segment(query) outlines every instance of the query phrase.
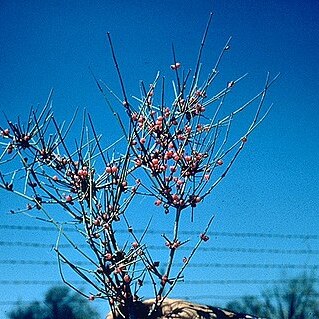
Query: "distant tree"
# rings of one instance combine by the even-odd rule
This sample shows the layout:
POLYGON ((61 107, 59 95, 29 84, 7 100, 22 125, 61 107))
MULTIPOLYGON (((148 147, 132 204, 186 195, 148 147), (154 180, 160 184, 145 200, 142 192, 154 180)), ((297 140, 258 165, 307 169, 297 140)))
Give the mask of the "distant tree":
POLYGON ((95 319, 99 318, 98 313, 90 306, 88 301, 81 296, 75 293, 72 293, 70 289, 66 287, 54 287, 49 289, 45 296, 44 302, 35 301, 27 306, 24 306, 20 304, 12 311, 8 315, 8 319, 88 319, 86 318, 95 319))
POLYGON ((20 303, 18 303, 17 307, 8 314, 7 317, 11 319, 42 319, 44 318, 43 309, 40 302, 36 301, 31 303, 27 306, 26 307, 24 306, 20 303))
POLYGON ((242 309, 249 309, 249 312, 254 313, 260 315, 265 315, 264 306, 262 302, 255 296, 246 295, 248 296, 244 296, 239 300, 229 302, 226 307, 229 309, 233 309, 237 311, 242 311, 242 309))
POLYGON ((227 304, 227 308, 240 312, 253 313, 262 317, 274 319, 304 319, 319 318, 319 292, 316 290, 314 276, 312 275, 303 274, 279 286, 275 286, 272 288, 263 292, 261 297, 259 298, 255 296, 243 296, 240 300, 231 302, 227 304))

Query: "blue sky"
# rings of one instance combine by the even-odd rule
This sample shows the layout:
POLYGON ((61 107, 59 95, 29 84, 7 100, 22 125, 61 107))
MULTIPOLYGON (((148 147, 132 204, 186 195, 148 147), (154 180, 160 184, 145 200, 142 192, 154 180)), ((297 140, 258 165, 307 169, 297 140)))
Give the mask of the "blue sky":
MULTIPOLYGON (((202 60, 207 68, 213 65, 221 49, 229 36, 233 37, 231 48, 221 66, 222 77, 226 81, 236 78, 247 72, 248 76, 235 91, 239 98, 251 96, 262 88, 267 71, 274 75, 280 72, 281 76, 271 90, 267 101, 275 105, 266 120, 250 139, 249 143, 228 177, 205 204, 205 208, 217 212, 216 221, 213 227, 215 231, 275 233, 286 234, 317 234, 319 224, 318 153, 318 128, 319 38, 319 3, 315 1, 234 1, 143 1, 0 1, 0 110, 13 118, 27 116, 30 106, 43 105, 51 88, 54 88, 54 109, 58 119, 70 118, 76 107, 87 108, 95 120, 97 130, 104 133, 106 142, 118 137, 120 132, 114 125, 89 71, 90 67, 96 76, 104 81, 116 91, 120 91, 106 38, 106 32, 111 32, 120 65, 129 95, 139 95, 139 79, 150 83, 158 70, 169 75, 172 61, 171 44, 174 43, 178 58, 186 69, 194 66, 199 45, 210 11, 215 13, 202 60)), ((18 290, 7 284, 1 289, 0 296, 1 301, 21 299, 30 300, 41 297, 46 287, 34 286, 18 290)), ((318 249, 318 241, 279 241, 263 242, 257 239, 249 245, 256 247, 270 247, 318 249)), ((0 224, 33 225, 32 220, 6 214, 11 207, 11 202, 4 194, 0 198, 1 209, 0 224)), ((268 263, 282 263, 315 264, 313 256, 276 256, 268 255, 268 263)), ((19 277, 25 271, 24 278, 33 278, 34 268, 8 269, 0 265, 3 279, 19 277)), ((37 240, 38 233, 11 233, 3 230, 0 240, 37 240)), ((217 290, 213 287, 205 287, 207 294, 220 295, 247 293, 252 289, 233 287, 237 292, 232 294, 231 287, 220 286, 217 290)), ((225 237, 218 237, 215 244, 230 247, 238 244, 250 244, 225 237)), ((253 256, 231 255, 233 262, 254 262, 253 256)), ((214 278, 227 278, 232 276, 219 270, 210 274, 214 278)), ((233 275, 243 278, 253 277, 253 272, 245 271, 233 275)), ((0 259, 7 258, 7 249, 1 246, 0 259)), ((26 260, 38 253, 23 251, 26 260)), ((214 255, 205 257, 220 261, 224 256, 214 255)), ((200 295, 200 290, 189 291, 190 296, 200 295)), ((205 299, 203 302, 223 303, 223 301, 205 299)), ((255 277, 264 278, 265 274, 255 273, 255 277)), ((267 262, 258 255, 257 261, 267 262)), ((281 278, 278 272, 271 278, 281 278)), ((46 260, 53 257, 47 252, 46 260)), ((193 229, 198 229, 199 224, 195 224, 193 229)))

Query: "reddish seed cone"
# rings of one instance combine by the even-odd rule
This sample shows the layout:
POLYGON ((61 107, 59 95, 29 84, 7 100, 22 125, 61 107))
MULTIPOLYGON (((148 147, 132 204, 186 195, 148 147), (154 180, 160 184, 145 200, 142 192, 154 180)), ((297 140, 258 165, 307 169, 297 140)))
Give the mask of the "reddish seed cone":
POLYGON ((112 258, 112 254, 110 253, 106 253, 105 256, 106 261, 107 260, 111 260, 112 258))
POLYGON ((111 169, 112 174, 113 173, 117 173, 118 171, 118 167, 116 166, 112 166, 111 169))
POLYGON ((224 163, 222 159, 219 159, 216 163, 221 166, 222 164, 223 166, 223 162, 224 163))
POLYGON ((73 199, 71 195, 69 195, 65 196, 66 203, 67 202, 69 203, 72 202, 73 199))
POLYGON ((137 242, 133 242, 132 245, 132 247, 136 249, 137 247, 138 249, 139 245, 137 242))
POLYGON ((180 68, 181 67, 181 63, 177 62, 174 64, 173 64, 170 66, 172 70, 176 70, 180 68))
POLYGON ((106 172, 107 173, 112 173, 112 168, 108 166, 108 168, 107 166, 105 170, 106 172))
POLYGON ((4 136, 9 136, 10 134, 10 129, 5 129, 0 133, 4 136))
POLYGON ((158 199, 159 200, 156 200, 154 204, 157 206, 160 206, 162 203, 162 201, 158 199))
POLYGON ((203 234, 201 234, 200 237, 204 242, 206 242, 210 239, 209 238, 207 235, 203 234))

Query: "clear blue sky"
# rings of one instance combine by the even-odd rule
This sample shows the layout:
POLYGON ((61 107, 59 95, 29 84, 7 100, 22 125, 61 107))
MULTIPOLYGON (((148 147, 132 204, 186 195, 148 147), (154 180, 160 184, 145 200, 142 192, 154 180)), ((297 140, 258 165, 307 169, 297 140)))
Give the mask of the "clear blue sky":
MULTIPOLYGON (((271 234, 317 234, 319 226, 318 151, 319 130, 318 126, 319 40, 319 1, 285 1, 281 0, 257 1, 180 1, 55 1, 0 1, 0 110, 13 118, 27 116, 30 106, 43 105, 51 88, 54 88, 54 110, 59 119, 70 118, 76 107, 87 108, 95 119, 97 130, 104 133, 106 141, 119 135, 90 74, 89 68, 116 91, 120 92, 105 34, 110 30, 129 95, 139 95, 138 81, 151 82, 159 69, 164 74, 171 72, 168 66, 172 63, 171 42, 175 44, 178 59, 188 68, 194 66, 198 48, 210 11, 215 12, 203 58, 204 65, 211 66, 229 36, 233 36, 231 50, 220 67, 225 80, 230 80, 248 72, 248 76, 238 89, 239 96, 250 96, 261 88, 268 70, 273 74, 281 72, 281 77, 271 90, 268 101, 275 104, 268 118, 250 139, 248 146, 230 174, 203 208, 217 213, 213 231, 246 232, 257 232, 271 234)), ((215 254, 203 257, 218 262, 316 264, 317 260, 312 256, 269 255, 261 257, 236 254, 226 256, 215 254)), ((228 247, 238 246, 319 249, 318 241, 245 240, 219 237, 209 245, 228 247)), ((1 266, 0 280, 23 278, 58 278, 55 267, 47 268, 20 266, 1 266)), ((260 287, 226 286, 220 285, 176 291, 177 296, 216 295, 236 295, 249 292, 256 293, 260 287)), ((40 298, 47 287, 39 286, 17 287, 5 284, 0 290, 0 301, 40 298)), ((213 279, 256 278, 280 278, 281 271, 265 273, 243 269, 235 271, 218 269, 208 273, 213 279)), ((0 259, 54 259, 50 251, 12 250, 1 246, 0 259)), ((31 225, 32 220, 6 214, 13 204, 3 193, 0 199, 0 224, 31 225)), ((21 240, 28 242, 51 240, 42 234, 1 230, 0 241, 21 240)), ((201 301, 222 305, 224 301, 206 298, 201 301)), ((0 313, 9 308, 0 304, 0 313)), ((207 272, 199 272, 199 276, 207 276, 207 272)), ((193 279, 194 272, 190 272, 188 277, 193 279)), ((200 229, 198 222, 193 229, 200 229)))

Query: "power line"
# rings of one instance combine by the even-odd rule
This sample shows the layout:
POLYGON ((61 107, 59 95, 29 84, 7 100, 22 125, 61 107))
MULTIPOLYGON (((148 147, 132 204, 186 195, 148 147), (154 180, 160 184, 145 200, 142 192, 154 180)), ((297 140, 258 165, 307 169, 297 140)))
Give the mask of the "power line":
MULTIPOLYGON (((0 301, 0 306, 13 306, 26 305, 30 305, 33 303, 35 303, 45 305, 47 306, 47 303, 43 301, 39 300, 8 300, 6 301, 0 301)), ((94 300, 94 302, 106 302, 104 301, 106 300, 97 298, 97 299, 94 300)))
MULTIPOLYGON (((250 263, 243 264, 235 263, 231 264, 221 263, 190 263, 187 267, 194 268, 205 268, 209 267, 214 268, 243 268, 264 269, 309 269, 314 270, 319 269, 319 265, 315 265, 295 264, 248 264, 250 263)), ((175 266, 180 267, 184 264, 178 264, 175 266)))
MULTIPOLYGON (((315 270, 319 269, 319 265, 294 264, 260 264, 238 263, 191 263, 187 266, 190 268, 241 268, 264 269, 304 269, 315 270)), ((0 265, 39 265, 44 266, 57 265, 57 261, 39 260, 0 260, 0 265)), ((82 265, 91 265, 91 262, 79 261, 75 261, 74 264, 79 266, 82 265)), ((176 263, 175 266, 177 267, 181 267, 185 264, 180 263, 176 263)), ((166 263, 163 263, 163 266, 166 266, 166 263)))
POLYGON ((33 260, 0 260, 0 264, 3 265, 57 265, 57 262, 55 261, 51 261, 33 260))
MULTIPOLYGON (((204 299, 227 300, 237 300, 248 295, 244 294, 246 295, 202 295, 188 296, 182 295, 184 296, 172 296, 172 298, 187 300, 191 300, 189 301, 196 300, 204 299)), ((319 297, 319 293, 311 293, 307 296, 319 297)), ((256 294, 252 294, 250 295, 254 296, 258 298, 262 298, 264 296, 256 294)), ((279 295, 269 294, 267 296, 272 297, 276 297, 279 295)), ((285 295, 281 295, 279 296, 283 296, 285 295)))
MULTIPOLYGON (((315 255, 319 254, 319 250, 305 249, 288 249, 266 248, 258 248, 226 247, 203 247, 199 247, 199 251, 214 252, 218 252, 241 253, 258 253, 281 254, 294 254, 298 255, 303 254, 308 255, 312 254, 315 255)), ((51 249, 56 246, 53 244, 47 244, 32 242, 22 242, 18 241, 12 242, 4 241, 0 241, 0 246, 11 247, 21 247, 44 248, 51 249)), ((151 250, 167 250, 167 246, 152 245, 148 245, 147 248, 151 250)), ((74 248, 67 244, 62 244, 58 246, 61 248, 74 248)), ((192 250, 192 247, 183 246, 178 249, 181 250, 192 250)), ((88 245, 82 244, 76 246, 79 248, 88 248, 88 245)))
MULTIPOLYGON (((62 281, 54 280, 0 280, 0 284, 3 285, 53 285, 59 285, 63 284, 62 281)), ((85 282, 83 281, 72 281, 73 284, 78 285, 85 284, 85 282)))
MULTIPOLYGON (((188 280, 183 282, 183 284, 192 285, 243 285, 247 284, 252 285, 259 285, 280 284, 284 284, 292 281, 288 279, 222 279, 220 280, 188 280)), ((56 285, 61 284, 61 281, 53 280, 0 280, 0 285, 56 285)), ((74 281, 69 282, 75 285, 82 285, 86 283, 83 281, 74 281)), ((151 284, 151 281, 145 281, 144 284, 151 284)), ((313 279, 314 282, 319 282, 319 279, 313 279)), ((302 279, 299 280, 302 281, 302 279)))
MULTIPOLYGON (((12 225, 8 224, 10 225, 0 225, 0 229, 9 230, 31 231, 46 231, 44 232, 53 231, 57 231, 57 229, 55 227, 51 226, 32 226, 26 225, 22 226, 16 225, 12 225)), ((67 227, 64 228, 64 231, 77 231, 75 228, 67 227)))
MULTIPOLYGON (((4 241, 0 241, 0 246, 15 247, 23 247, 42 248, 52 248, 56 246, 55 244, 49 244, 33 242, 26 242, 16 241, 12 242, 4 241)), ((61 244, 60 244, 59 247, 62 248, 67 248, 72 246, 66 244, 65 245, 61 244)), ((77 245, 78 248, 84 248, 89 246, 84 244, 82 245, 77 245)))
MULTIPOLYGON (((209 252, 219 252, 242 253, 255 253, 284 254, 319 254, 319 250, 303 249, 288 249, 266 248, 248 248, 234 247, 230 248, 226 247, 199 247, 198 251, 199 250, 209 252)), ((151 245, 147 246, 149 249, 160 250, 166 250, 167 248, 168 247, 160 246, 151 245)), ((193 248, 183 246, 178 249, 185 250, 190 250, 193 248)))
MULTIPOLYGON (((267 238, 288 239, 317 240, 319 239, 319 235, 313 234, 290 234, 274 233, 276 234, 268 233, 244 232, 212 232, 211 235, 214 236, 232 237, 251 238, 267 238)), ((25 226, 12 225, 0 225, 0 229, 10 230, 37 231, 57 231, 53 226, 33 226, 23 225, 25 226)), ((190 235, 196 235, 200 234, 201 230, 196 231, 192 230, 181 230, 179 234, 190 235)), ((152 230, 148 230, 148 234, 158 234, 169 233, 169 230, 152 230)), ((77 232, 76 228, 69 227, 65 227, 63 231, 70 232, 77 232)), ((142 229, 137 229, 133 231, 138 234, 138 233, 142 233, 146 230, 142 229)), ((127 229, 120 229, 116 231, 119 233, 127 233, 127 229)))
POLYGON ((312 265, 290 264, 235 264, 237 263, 232 264, 212 263, 213 264, 205 263, 190 264, 187 266, 197 268, 204 268, 208 267, 217 268, 244 268, 275 269, 311 269, 316 270, 314 269, 319 269, 319 265, 312 265))
POLYGON ((319 235, 309 234, 303 235, 305 234, 285 234, 257 233, 252 233, 246 232, 248 233, 242 232, 238 233, 228 232, 215 232, 217 233, 212 233, 212 235, 230 237, 241 237, 245 238, 249 237, 260 238, 267 238, 288 239, 297 239, 308 240, 310 239, 317 240, 319 239, 319 235))
MULTIPOLYGON (((291 280, 287 279, 257 279, 227 279, 223 280, 193 280, 185 281, 184 284, 199 285, 211 285, 209 284, 223 285, 238 284, 236 285, 247 284, 261 285, 276 284, 282 284, 291 282, 291 280)), ((319 281, 319 279, 313 279, 314 283, 319 281)))

